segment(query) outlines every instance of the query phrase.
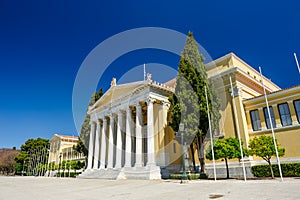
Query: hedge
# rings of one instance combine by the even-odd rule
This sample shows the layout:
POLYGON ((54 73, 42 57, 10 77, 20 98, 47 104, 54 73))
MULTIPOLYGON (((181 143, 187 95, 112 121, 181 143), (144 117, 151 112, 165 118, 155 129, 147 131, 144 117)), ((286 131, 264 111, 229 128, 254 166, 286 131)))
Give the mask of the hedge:
MULTIPOLYGON (((59 172, 59 174, 57 171, 56 176, 58 177, 69 177, 69 173, 68 172, 64 172, 63 174, 63 172, 59 172), (61 176, 60 175, 61 173, 61 176)), ((75 177, 79 175, 80 174, 82 173, 80 172, 75 172, 77 173, 73 172, 70 172, 70 177, 75 177)))
MULTIPOLYGON (((187 174, 188 179, 191 180, 195 180, 200 178, 200 174, 187 174)), ((170 174, 170 177, 168 178, 172 179, 176 179, 181 180, 182 174, 170 174)))
MULTIPOLYGON (((285 177, 300 177, 300 163, 282 163, 281 166, 282 171, 282 175, 285 177)), ((259 177, 271 177, 271 172, 268 164, 264 165, 260 165, 252 166, 251 169, 254 176, 259 177)), ((272 167, 274 174, 275 177, 279 177, 280 176, 279 173, 278 166, 277 164, 273 164, 272 167)))

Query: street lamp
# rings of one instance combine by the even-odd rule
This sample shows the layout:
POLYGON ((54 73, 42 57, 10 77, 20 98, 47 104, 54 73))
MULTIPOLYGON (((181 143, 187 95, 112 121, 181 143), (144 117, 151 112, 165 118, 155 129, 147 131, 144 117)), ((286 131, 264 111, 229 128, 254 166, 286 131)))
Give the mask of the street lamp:
POLYGON ((182 172, 181 183, 182 183, 187 180, 188 180, 187 173, 186 175, 185 162, 185 157, 184 146, 183 135, 187 132, 184 129, 184 124, 182 123, 180 123, 179 127, 179 131, 181 135, 181 141, 182 157, 182 172))
POLYGON ((22 176, 24 176, 24 170, 25 160, 23 161, 22 172, 22 176))
POLYGON ((61 165, 61 161, 62 153, 60 152, 59 158, 59 162, 58 173, 61 178, 60 169, 61 165))

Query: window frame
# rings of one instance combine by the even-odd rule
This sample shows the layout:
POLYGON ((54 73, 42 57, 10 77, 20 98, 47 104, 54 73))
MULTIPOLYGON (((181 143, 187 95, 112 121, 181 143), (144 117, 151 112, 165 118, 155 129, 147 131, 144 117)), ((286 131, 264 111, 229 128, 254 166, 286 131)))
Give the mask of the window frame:
MULTIPOLYGON (((263 110, 266 124, 266 128, 269 129, 271 129, 270 119, 269 119, 267 107, 264 107, 263 110)), ((276 126, 276 121, 274 111, 272 106, 269 106, 270 113, 273 127, 274 129, 276 126)))
POLYGON ((292 125, 292 121, 291 114, 288 103, 286 102, 284 103, 278 104, 278 110, 281 122, 281 125, 284 126, 288 126, 292 125), (287 108, 288 109, 282 111, 286 111, 289 113, 282 113, 280 107, 284 105, 286 109, 287 108))
POLYGON ((250 118, 252 126, 252 130, 255 131, 260 131, 262 129, 261 124, 261 122, 259 114, 259 110, 257 109, 253 110, 252 110, 248 113, 250 114, 250 118), (251 114, 254 113, 258 113, 254 115, 251 114), (255 117, 255 119, 252 118, 255 117))
POLYGON ((293 103, 296 115, 298 122, 299 124, 300 122, 300 99, 296 99, 298 100, 294 100, 293 103), (296 102, 299 103, 299 110, 297 110, 296 103, 296 102))

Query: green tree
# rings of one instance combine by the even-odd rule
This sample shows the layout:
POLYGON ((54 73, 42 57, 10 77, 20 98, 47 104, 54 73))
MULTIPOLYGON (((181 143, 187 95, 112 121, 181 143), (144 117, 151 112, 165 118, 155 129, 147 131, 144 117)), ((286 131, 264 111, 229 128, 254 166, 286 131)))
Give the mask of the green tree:
POLYGON ((92 106, 102 97, 103 93, 103 89, 101 87, 98 92, 93 93, 92 97, 91 98, 87 109, 85 118, 81 128, 79 140, 78 139, 77 145, 73 146, 73 149, 78 153, 82 153, 85 157, 85 163, 87 163, 88 149, 89 142, 90 128, 90 116, 88 113, 88 109, 92 106))
POLYGON ((73 146, 73 150, 74 150, 76 154, 80 154, 82 153, 85 158, 85 163, 87 163, 88 150, 87 148, 80 137, 79 138, 77 144, 73 146))
MULTIPOLYGON (((229 172, 228 163, 228 159, 241 158, 241 154, 240 149, 239 142, 238 138, 227 138, 225 139, 218 139, 214 140, 214 156, 216 160, 220 159, 224 159, 226 167, 227 177, 228 179, 229 177, 229 172)), ((207 150, 206 153, 206 158, 210 160, 212 160, 212 156, 211 145, 210 145, 207 150)), ((246 152, 245 148, 244 150, 243 148, 243 154, 247 153, 246 152)))
POLYGON ((82 169, 84 167, 84 163, 83 163, 79 161, 72 161, 71 164, 71 170, 72 168, 75 172, 76 175, 76 170, 82 169))
MULTIPOLYGON (((193 149, 193 143, 197 146, 201 168, 201 173, 205 173, 204 146, 204 140, 208 130, 209 124, 207 115, 208 111, 206 104, 205 88, 208 88, 208 102, 211 114, 212 130, 216 130, 217 129, 220 117, 219 109, 220 105, 219 100, 212 81, 208 81, 206 70, 204 63, 204 57, 199 52, 197 44, 191 32, 189 32, 183 52, 181 54, 176 81, 175 94, 169 97, 171 104, 170 111, 172 120, 170 124, 174 131, 177 132, 179 128, 179 124, 183 123, 187 134, 184 136, 185 142, 189 143, 192 151, 193 149)), ((195 163, 194 158, 193 159, 193 163, 195 163)))
POLYGON ((55 162, 50 162, 52 163, 49 163, 48 167, 49 171, 52 171, 57 170, 57 165, 55 165, 55 162))
MULTIPOLYGON (((89 138, 90 130, 90 116, 87 112, 88 112, 88 109, 87 110, 86 115, 83 123, 81 128, 80 135, 81 140, 86 147, 88 147, 89 138)), ((101 87, 98 92, 93 93, 92 97, 91 98, 89 103, 88 108, 91 107, 93 105, 102 97, 103 93, 103 89, 101 87)), ((85 152, 80 152, 83 153, 85 152)))
MULTIPOLYGON (((255 137, 249 141, 249 146, 248 144, 249 149, 248 151, 249 155, 254 155, 260 157, 268 163, 269 165, 272 177, 274 180, 274 175, 271 163, 271 160, 272 156, 276 156, 276 152, 275 147, 273 140, 274 139, 270 136, 265 136, 263 135, 259 137, 255 137)), ((285 152, 285 149, 283 148, 279 148, 280 144, 277 141, 277 139, 275 139, 276 143, 278 152, 278 156, 284 156, 285 152)))
POLYGON ((20 154, 19 155, 15 157, 15 161, 20 165, 22 166, 22 169, 27 170, 30 166, 33 170, 33 168, 38 169, 37 166, 33 166, 34 160, 35 162, 38 158, 40 163, 45 164, 47 163, 48 159, 48 152, 47 150, 49 146, 49 139, 38 138, 36 139, 29 139, 22 145, 21 146, 20 154))

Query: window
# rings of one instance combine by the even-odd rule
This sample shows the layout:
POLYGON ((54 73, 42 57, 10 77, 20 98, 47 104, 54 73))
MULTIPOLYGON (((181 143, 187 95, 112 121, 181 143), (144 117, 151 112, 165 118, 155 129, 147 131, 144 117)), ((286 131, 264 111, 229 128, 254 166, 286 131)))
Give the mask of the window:
POLYGON ((254 110, 250 111, 251 122, 252 124, 253 131, 256 131, 261 130, 261 124, 259 116, 258 110, 254 110))
POLYGON ((290 114, 289 108, 287 103, 283 103, 283 104, 278 105, 280 117, 282 125, 283 126, 287 126, 292 124, 292 122, 290 114))
POLYGON ((295 111, 297 116, 298 122, 299 124, 300 122, 300 100, 295 100, 294 103, 295 111))
MULTIPOLYGON (((266 122, 266 125, 269 130, 271 127, 269 116, 267 107, 266 107, 262 110, 264 110, 264 114, 266 122)), ((270 114, 272 122, 272 126, 275 127, 276 127, 276 123, 274 115, 273 108, 270 106, 269 105, 270 114)))

